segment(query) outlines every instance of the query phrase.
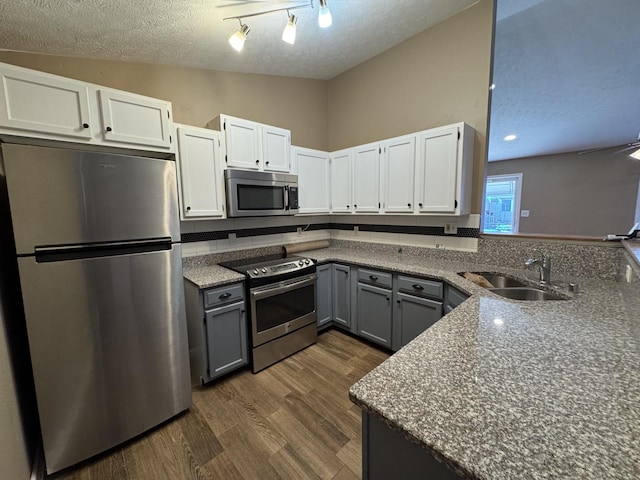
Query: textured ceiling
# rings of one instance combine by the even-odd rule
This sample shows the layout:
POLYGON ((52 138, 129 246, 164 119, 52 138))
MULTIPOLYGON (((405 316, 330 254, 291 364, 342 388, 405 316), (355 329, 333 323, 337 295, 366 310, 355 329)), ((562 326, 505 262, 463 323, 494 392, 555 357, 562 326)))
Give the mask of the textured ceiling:
POLYGON ((489 161, 585 150, 628 144, 637 140, 640 129, 640 61, 637 56, 640 45, 640 0, 498 0, 493 79, 496 87, 492 94, 489 161), (507 143, 502 139, 509 134, 516 134, 518 139, 507 143))
POLYGON ((313 0, 314 8, 303 8, 293 11, 298 17, 296 45, 292 46, 280 40, 287 19, 286 11, 244 19, 251 30, 243 51, 238 53, 231 49, 226 39, 239 27, 238 21, 222 18, 311 3, 307 0, 125 0, 8 0, 0 3, 0 49, 90 58, 161 64, 229 71, 322 79, 329 79, 382 52, 473 4, 477 0, 328 0, 334 23, 329 29, 320 29, 317 24, 318 2, 313 0))

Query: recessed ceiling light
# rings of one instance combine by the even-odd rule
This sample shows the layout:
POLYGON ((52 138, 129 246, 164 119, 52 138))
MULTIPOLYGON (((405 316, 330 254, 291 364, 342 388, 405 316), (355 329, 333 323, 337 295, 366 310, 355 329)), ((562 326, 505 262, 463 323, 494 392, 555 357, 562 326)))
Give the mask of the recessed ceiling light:
POLYGON ((516 139, 518 137, 514 134, 510 134, 504 137, 504 141, 512 141, 516 139))

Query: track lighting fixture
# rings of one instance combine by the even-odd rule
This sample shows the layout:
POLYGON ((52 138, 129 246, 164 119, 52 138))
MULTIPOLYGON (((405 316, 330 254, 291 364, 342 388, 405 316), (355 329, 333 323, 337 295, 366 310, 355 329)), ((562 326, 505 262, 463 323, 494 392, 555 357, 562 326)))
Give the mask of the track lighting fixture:
MULTIPOLYGON (((234 49, 239 52, 243 49, 245 41, 250 30, 248 26, 243 23, 243 19, 281 11, 286 11, 288 16, 288 20, 282 35, 282 40, 293 45, 296 38, 296 29, 297 17, 289 12, 291 10, 305 8, 313 8, 314 0, 309 0, 308 2, 300 5, 295 5, 291 7, 275 9, 239 16, 227 17, 222 20, 237 19, 240 23, 240 28, 229 38, 229 42, 234 49)), ((326 0, 319 0, 319 6, 318 23, 321 28, 326 28, 332 25, 332 17, 328 7, 326 0)))
POLYGON ((296 27, 297 17, 294 15, 287 12, 289 16, 288 21, 283 32, 282 36, 282 40, 292 45, 295 43, 296 33, 296 27))
POLYGON ((327 5, 327 0, 319 0, 319 8, 318 23, 321 28, 326 28, 332 25, 332 18, 331 13, 327 5))
POLYGON ((232 47, 238 52, 242 51, 247 36, 250 30, 248 26, 240 21, 240 28, 229 38, 229 42, 232 47))

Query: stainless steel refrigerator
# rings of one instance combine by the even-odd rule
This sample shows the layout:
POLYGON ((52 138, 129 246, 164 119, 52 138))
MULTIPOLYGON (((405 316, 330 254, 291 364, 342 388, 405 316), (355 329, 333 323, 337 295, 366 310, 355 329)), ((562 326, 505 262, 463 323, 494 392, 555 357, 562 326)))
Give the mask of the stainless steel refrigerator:
POLYGON ((47 472, 53 473, 114 446, 168 419, 191 406, 191 396, 177 201, 175 161, 162 159, 24 145, 2 144, 1 150, 12 221, 28 337, 47 472))

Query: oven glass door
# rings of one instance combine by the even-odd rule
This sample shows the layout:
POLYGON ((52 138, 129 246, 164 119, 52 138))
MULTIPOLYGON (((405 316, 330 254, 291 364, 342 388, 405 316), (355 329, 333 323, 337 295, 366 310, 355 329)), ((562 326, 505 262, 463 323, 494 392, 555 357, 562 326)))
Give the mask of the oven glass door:
POLYGON ((252 289, 251 294, 253 346, 256 346, 315 322, 316 318, 316 275, 314 274, 303 278, 299 278, 273 285, 252 289))
POLYGON ((237 207, 240 212, 247 211, 280 211, 284 212, 286 207, 285 201, 286 195, 285 186, 269 185, 237 184, 237 207))

